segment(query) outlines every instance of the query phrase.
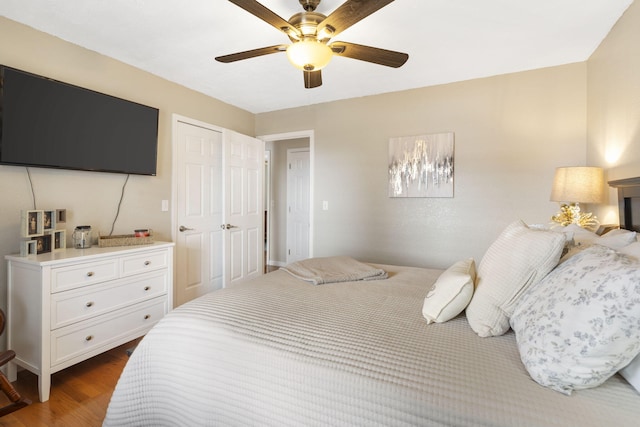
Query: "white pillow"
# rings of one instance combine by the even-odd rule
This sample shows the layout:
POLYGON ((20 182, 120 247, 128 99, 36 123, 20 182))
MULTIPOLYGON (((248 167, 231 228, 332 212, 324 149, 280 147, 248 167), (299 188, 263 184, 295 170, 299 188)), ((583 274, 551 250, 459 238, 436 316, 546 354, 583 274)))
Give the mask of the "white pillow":
POLYGON ((619 372, 639 393, 640 391, 640 354, 638 354, 633 361, 619 372))
POLYGON ((574 236, 574 241, 577 246, 584 246, 586 247, 595 244, 606 246, 613 249, 619 249, 631 243, 636 241, 636 233, 637 232, 623 229, 614 229, 601 236, 595 233, 573 224, 571 224, 564 228, 566 231, 573 232, 574 236))
POLYGON ((509 328, 509 319, 518 298, 526 288, 536 283, 557 265, 565 243, 565 235, 551 231, 529 229, 521 220, 508 225, 486 252, 478 267, 475 292, 466 310, 467 318, 472 329, 481 337, 503 335, 509 328))
POLYGON ((430 291, 427 295, 424 301, 422 313, 428 324, 434 322, 438 323, 445 322, 455 317, 459 314, 466 308, 472 297, 474 289, 474 283, 476 275, 475 266, 475 261, 471 258, 456 263, 443 272, 439 277, 430 291))
POLYGON ((511 325, 515 332, 521 359, 532 378, 540 384, 565 394, 570 394, 573 390, 595 387, 624 367, 640 352, 640 262, 636 259, 599 245, 593 245, 558 266, 536 286, 529 289, 522 297, 511 318, 511 325))
POLYGON ((573 233, 573 240, 576 245, 587 244, 591 244, 594 239, 598 238, 598 234, 592 231, 586 229, 575 224, 570 224, 563 228, 564 231, 573 233))

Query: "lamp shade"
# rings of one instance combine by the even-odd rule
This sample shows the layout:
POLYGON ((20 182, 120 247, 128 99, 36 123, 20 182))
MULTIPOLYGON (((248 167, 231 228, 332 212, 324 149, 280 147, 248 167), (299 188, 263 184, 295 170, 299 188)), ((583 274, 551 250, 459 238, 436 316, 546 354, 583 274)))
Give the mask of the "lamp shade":
POLYGON ((601 203, 604 195, 604 176, 603 169, 598 167, 561 167, 556 169, 550 200, 558 202, 581 203, 601 203))
POLYGON ((325 44, 321 42, 310 40, 304 40, 289 45, 286 52, 289 60, 295 67, 307 71, 316 71, 325 67, 330 61, 333 55, 333 51, 325 44))

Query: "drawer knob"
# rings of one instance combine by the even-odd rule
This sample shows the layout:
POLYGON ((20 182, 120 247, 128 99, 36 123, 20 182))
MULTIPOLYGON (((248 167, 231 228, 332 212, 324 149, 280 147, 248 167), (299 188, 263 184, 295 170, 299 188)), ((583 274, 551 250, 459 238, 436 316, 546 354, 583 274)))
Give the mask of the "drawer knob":
POLYGON ((144 316, 145 321, 146 320, 147 320, 151 318, 151 315, 147 314, 144 316))
POLYGON ((152 288, 149 286, 145 286, 144 289, 144 291, 148 291, 152 288))
POLYGON ((144 262, 144 265, 147 266, 151 264, 151 261, 148 261, 148 260, 144 262))
POLYGON ((86 303, 86 307, 92 307, 94 304, 94 302, 90 301, 86 303))
POLYGON ((94 274, 94 272, 90 271, 86 273, 87 277, 92 277, 94 274))
POLYGON ((92 339, 94 338, 93 335, 89 335, 87 336, 86 336, 85 340, 88 341, 94 340, 92 339))

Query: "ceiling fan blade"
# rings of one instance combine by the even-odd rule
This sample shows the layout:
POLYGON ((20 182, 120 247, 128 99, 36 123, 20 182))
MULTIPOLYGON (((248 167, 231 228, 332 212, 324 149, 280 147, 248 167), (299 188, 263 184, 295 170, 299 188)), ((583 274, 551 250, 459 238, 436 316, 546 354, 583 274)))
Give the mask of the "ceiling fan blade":
POLYGON ((265 47, 231 54, 220 56, 214 59, 220 62, 228 63, 270 54, 274 53, 283 52, 287 50, 287 45, 274 45, 276 46, 265 47))
POLYGON ((369 62, 396 68, 401 66, 409 59, 409 54, 378 48, 346 42, 334 42, 329 45, 335 55, 342 56, 350 58, 369 62))
POLYGON ((341 32, 373 13, 395 0, 347 0, 318 25, 317 30, 318 35, 323 32, 330 35, 330 37, 334 37, 341 32))
POLYGON ((318 87, 322 85, 322 81, 321 70, 317 70, 315 71, 303 71, 304 75, 304 80, 305 88, 309 89, 312 88, 318 87))
POLYGON ((293 26, 287 21, 260 3, 254 0, 228 0, 232 3, 238 6, 288 35, 290 34, 294 34, 300 37, 302 36, 299 30, 293 26))

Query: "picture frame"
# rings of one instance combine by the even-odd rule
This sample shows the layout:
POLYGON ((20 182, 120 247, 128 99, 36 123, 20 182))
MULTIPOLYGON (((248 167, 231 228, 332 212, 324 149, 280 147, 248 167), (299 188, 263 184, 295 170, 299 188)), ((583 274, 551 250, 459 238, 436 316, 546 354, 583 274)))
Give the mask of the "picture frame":
POLYGON ((454 132, 444 132, 431 134, 389 138, 388 183, 388 196, 394 198, 409 198, 418 197, 449 198, 454 197, 454 132))
POLYGON ((43 234, 45 235, 38 236, 33 239, 36 244, 36 254, 48 253, 51 252, 52 242, 52 234, 43 234))
POLYGON ((67 217, 66 209, 56 209, 56 224, 59 225, 66 223, 66 215, 67 217))
POLYGON ((34 255, 37 253, 36 250, 36 243, 38 243, 34 240, 23 240, 22 242, 21 240, 20 251, 20 256, 24 257, 30 255, 34 255))
POLYGON ((21 231, 22 237, 31 237, 42 236, 44 233, 44 226, 43 222, 44 212, 43 210, 22 210, 22 224, 21 231))
POLYGON ((52 249, 53 251, 65 249, 66 247, 66 230, 56 230, 51 233, 52 235, 52 249))
POLYGON ((57 217, 57 211, 55 210, 44 210, 43 213, 43 231, 48 232, 46 231, 51 231, 56 229, 57 217))

